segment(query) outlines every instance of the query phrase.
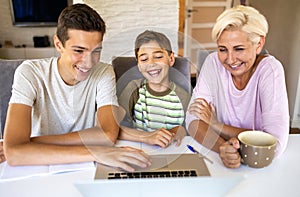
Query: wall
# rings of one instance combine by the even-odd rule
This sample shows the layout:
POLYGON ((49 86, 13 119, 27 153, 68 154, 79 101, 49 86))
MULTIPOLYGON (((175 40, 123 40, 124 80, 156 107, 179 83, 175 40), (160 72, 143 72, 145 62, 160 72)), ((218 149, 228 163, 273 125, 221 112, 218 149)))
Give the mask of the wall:
POLYGON ((105 35, 103 47, 102 59, 109 62, 113 56, 122 55, 133 55, 134 41, 137 35, 147 29, 150 29, 160 31, 166 34, 170 38, 174 52, 177 52, 178 23, 179 11, 179 5, 178 0, 170 0, 166 1, 156 0, 141 1, 137 0, 129 0, 125 1, 121 0, 104 0, 100 1, 96 0, 84 0, 85 3, 96 9, 107 23, 107 34, 105 35))
POLYGON ((299 57, 300 47, 300 0, 290 0, 286 1, 278 0, 250 0, 250 4, 255 7, 263 13, 266 17, 269 23, 269 31, 266 42, 266 47, 269 51, 269 52, 280 60, 284 66, 286 77, 286 81, 288 93, 289 101, 290 112, 291 122, 291 126, 300 128, 300 88, 298 84, 300 69, 299 63, 300 61, 300 55, 299 57), (298 91, 298 97, 296 96, 298 91))
POLYGON ((0 44, 4 45, 4 41, 7 40, 13 41, 12 42, 14 46, 24 44, 31 47, 34 45, 33 40, 33 36, 41 36, 48 35, 52 45, 53 45, 52 38, 55 33, 56 28, 54 27, 49 28, 49 27, 38 28, 38 27, 34 28, 22 27, 16 27, 12 25, 12 21, 10 9, 9 0, 0 0, 0 44))
MULTIPOLYGON (((177 53, 178 49, 177 42, 178 44, 178 28, 179 4, 178 0, 170 0, 166 1, 156 0, 147 0, 142 3, 138 0, 129 0, 125 1, 121 0, 100 0, 74 0, 73 3, 86 3, 98 11, 105 21, 107 25, 107 32, 104 38, 102 58, 102 61, 109 62, 113 56, 122 55, 133 55, 134 39, 138 34, 147 29, 151 29, 163 32, 169 37, 172 43, 173 50, 177 53)), ((49 35, 52 43, 52 38, 55 33, 56 28, 38 28, 14 27, 12 24, 10 12, 10 8, 8 0, 0 0, 0 43, 4 44, 4 40, 11 40, 15 46, 25 44, 28 46, 33 46, 33 42, 32 38, 36 35, 40 36, 49 35)))

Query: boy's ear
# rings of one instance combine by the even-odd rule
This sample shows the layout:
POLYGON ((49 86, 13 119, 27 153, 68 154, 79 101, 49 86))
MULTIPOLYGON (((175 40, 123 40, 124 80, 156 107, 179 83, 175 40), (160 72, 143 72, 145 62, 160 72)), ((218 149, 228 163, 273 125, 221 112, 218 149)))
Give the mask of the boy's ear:
POLYGON ((171 52, 170 57, 169 55, 170 61, 169 62, 169 66, 173 66, 175 63, 175 57, 174 52, 171 52))
POLYGON ((57 36, 58 35, 54 35, 54 37, 53 35, 54 45, 57 51, 60 52, 61 52, 64 47, 63 46, 61 42, 57 36))

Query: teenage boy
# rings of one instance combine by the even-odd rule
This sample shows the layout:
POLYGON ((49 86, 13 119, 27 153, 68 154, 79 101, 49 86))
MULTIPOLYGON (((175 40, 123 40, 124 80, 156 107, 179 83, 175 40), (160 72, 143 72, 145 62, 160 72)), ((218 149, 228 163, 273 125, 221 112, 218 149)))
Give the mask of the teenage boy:
POLYGON ((7 162, 11 165, 33 165, 56 164, 93 161, 120 168, 129 171, 134 171, 130 164, 146 167, 150 165, 149 157, 140 150, 129 148, 120 148, 112 147, 116 141, 119 133, 118 106, 116 95, 114 73, 112 67, 99 61, 102 48, 102 42, 105 31, 105 23, 97 12, 85 4, 74 4, 64 9, 59 17, 56 35, 54 37, 54 45, 60 54, 60 58, 51 58, 26 61, 16 70, 6 123, 4 141, 4 149, 7 162))

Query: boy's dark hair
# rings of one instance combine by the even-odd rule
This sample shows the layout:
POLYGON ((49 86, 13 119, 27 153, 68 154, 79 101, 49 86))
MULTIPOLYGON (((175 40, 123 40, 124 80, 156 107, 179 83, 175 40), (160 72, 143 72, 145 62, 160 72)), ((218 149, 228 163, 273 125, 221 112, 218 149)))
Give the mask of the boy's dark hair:
POLYGON ((104 36, 104 34, 106 30, 106 26, 104 21, 98 13, 92 8, 85 4, 74 4, 65 8, 61 13, 58 19, 58 22, 56 34, 63 45, 64 47, 65 42, 69 39, 68 32, 69 29, 73 29, 86 31, 90 32, 95 31, 101 32, 104 36))
POLYGON ((172 52, 172 50, 170 41, 167 37, 167 36, 162 33, 157 32, 148 30, 147 30, 142 33, 138 35, 135 41, 135 55, 137 59, 138 57, 138 52, 140 48, 143 44, 148 43, 152 41, 156 41, 162 49, 166 50, 170 56, 172 52))

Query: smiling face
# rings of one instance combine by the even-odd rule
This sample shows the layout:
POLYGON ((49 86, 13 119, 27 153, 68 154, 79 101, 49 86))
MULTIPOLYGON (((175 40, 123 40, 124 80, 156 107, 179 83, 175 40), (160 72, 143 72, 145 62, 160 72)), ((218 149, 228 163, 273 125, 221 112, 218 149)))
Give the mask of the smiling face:
POLYGON ((69 85, 74 85, 81 81, 87 79, 89 75, 91 70, 99 61, 102 48, 102 42, 103 36, 101 32, 95 31, 89 32, 81 30, 69 29, 68 32, 69 39, 65 43, 64 47, 56 35, 54 38, 55 46, 60 53, 60 57, 58 63, 58 69, 61 76, 65 83, 69 85))
POLYGON ((165 91, 169 86, 169 79, 168 75, 169 67, 174 65, 175 59, 173 52, 169 55, 167 51, 161 48, 157 42, 155 41, 151 41, 149 42, 141 45, 137 54, 138 64, 139 70, 148 81, 148 83, 151 89, 158 91, 165 91))
POLYGON ((259 43, 255 44, 248 39, 248 35, 244 32, 237 30, 224 30, 220 36, 217 42, 218 46, 218 56, 220 61, 227 71, 228 70, 230 72, 236 85, 239 84, 242 86, 246 86, 247 83, 252 75, 255 68, 253 66, 256 59, 256 55, 260 53, 262 49, 264 42, 264 38, 261 38, 259 43))

